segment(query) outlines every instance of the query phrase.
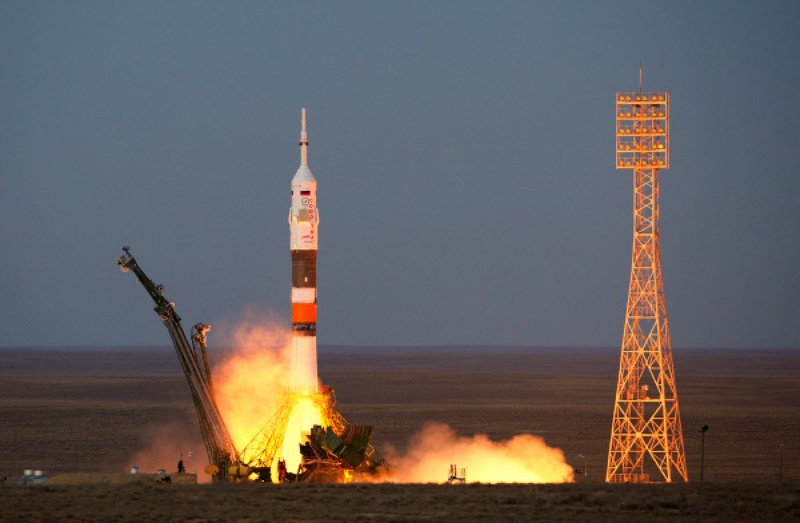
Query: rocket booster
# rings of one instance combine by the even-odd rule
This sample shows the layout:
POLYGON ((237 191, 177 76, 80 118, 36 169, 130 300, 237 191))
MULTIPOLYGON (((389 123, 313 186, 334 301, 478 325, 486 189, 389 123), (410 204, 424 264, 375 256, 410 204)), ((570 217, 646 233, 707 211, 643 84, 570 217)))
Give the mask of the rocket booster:
POLYGON ((291 182, 291 205, 289 213, 290 245, 292 264, 292 287, 291 291, 292 313, 292 368, 291 385, 294 392, 316 394, 318 385, 317 374, 316 324, 317 293, 316 288, 316 261, 318 246, 318 233, 319 215, 316 203, 316 181, 308 166, 308 141, 306 127, 306 112, 304 107, 301 112, 302 120, 300 143, 301 157, 301 164, 291 182))

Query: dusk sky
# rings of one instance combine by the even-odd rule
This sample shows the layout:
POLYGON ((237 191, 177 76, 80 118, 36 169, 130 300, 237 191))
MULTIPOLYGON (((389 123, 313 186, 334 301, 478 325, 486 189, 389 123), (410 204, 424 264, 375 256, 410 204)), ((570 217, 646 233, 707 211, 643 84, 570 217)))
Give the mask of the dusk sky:
POLYGON ((150 277, 165 286, 187 329, 197 322, 234 325, 249 309, 273 315, 289 327, 290 258, 287 220, 291 179, 299 165, 300 108, 307 107, 311 168, 317 179, 320 220, 318 340, 320 344, 478 344, 618 346, 621 339, 630 270, 632 226, 632 173, 614 167, 614 93, 638 88, 639 63, 644 65, 644 89, 671 92, 671 169, 662 172, 662 260, 673 347, 800 347, 800 170, 797 163, 800 119, 800 1, 572 2, 30 2, 5 0, 0 7, 0 346, 76 345, 83 346, 168 345, 170 341, 143 288, 115 265, 126 244, 150 277))

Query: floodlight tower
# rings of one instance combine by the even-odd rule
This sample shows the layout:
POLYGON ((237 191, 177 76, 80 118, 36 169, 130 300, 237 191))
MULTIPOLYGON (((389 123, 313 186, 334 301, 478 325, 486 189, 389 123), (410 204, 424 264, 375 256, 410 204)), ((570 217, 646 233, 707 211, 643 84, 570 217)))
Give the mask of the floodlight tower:
POLYGON ((634 181, 634 207, 632 264, 618 379, 609 447, 606 482, 669 482, 688 479, 663 284, 660 251, 660 222, 659 170, 669 168, 670 140, 669 92, 642 92, 640 71, 640 92, 618 92, 616 98, 616 169, 633 169, 634 181))

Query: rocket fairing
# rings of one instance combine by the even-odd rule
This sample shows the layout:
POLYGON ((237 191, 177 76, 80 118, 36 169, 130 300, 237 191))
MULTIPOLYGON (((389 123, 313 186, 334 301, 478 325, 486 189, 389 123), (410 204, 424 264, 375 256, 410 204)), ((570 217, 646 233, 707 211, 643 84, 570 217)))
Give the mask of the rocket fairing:
POLYGON ((318 246, 318 233, 319 215, 316 203, 316 181, 308 166, 308 141, 306 129, 306 110, 302 109, 302 122, 300 143, 301 155, 301 164, 291 182, 291 205, 289 213, 290 245, 292 264, 292 287, 291 291, 292 313, 292 380, 291 385, 293 392, 317 394, 316 313, 317 303, 316 280, 316 261, 318 246))

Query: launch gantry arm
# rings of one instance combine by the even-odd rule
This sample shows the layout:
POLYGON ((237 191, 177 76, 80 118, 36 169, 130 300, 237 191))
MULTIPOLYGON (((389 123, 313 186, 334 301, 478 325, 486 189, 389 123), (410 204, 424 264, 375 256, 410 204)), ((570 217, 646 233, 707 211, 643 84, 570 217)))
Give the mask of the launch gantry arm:
POLYGON ((155 284, 145 274, 129 251, 129 247, 125 246, 123 255, 118 259, 118 264, 123 272, 132 271, 148 293, 156 305, 154 309, 162 319, 168 331, 189 385, 197 413, 210 464, 217 467, 215 476, 224 477, 227 472, 228 465, 238 457, 234 444, 214 399, 210 371, 206 353, 205 334, 211 327, 200 323, 194 326, 192 340, 194 344, 190 345, 181 326, 181 319, 174 309, 174 303, 169 302, 164 295, 164 286, 155 284))

